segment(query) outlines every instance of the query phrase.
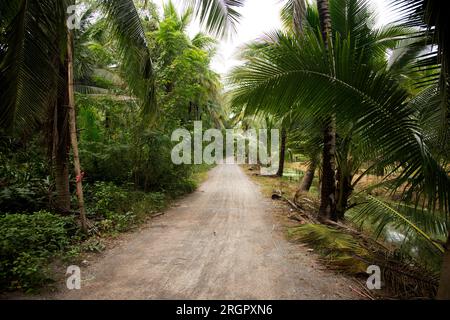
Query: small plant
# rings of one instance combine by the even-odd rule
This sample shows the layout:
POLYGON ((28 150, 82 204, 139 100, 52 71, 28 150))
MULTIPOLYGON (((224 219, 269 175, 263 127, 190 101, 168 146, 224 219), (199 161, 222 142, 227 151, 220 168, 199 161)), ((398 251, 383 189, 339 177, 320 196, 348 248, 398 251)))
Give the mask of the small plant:
POLYGON ((389 249, 382 244, 373 239, 362 234, 356 234, 323 225, 313 224, 307 224, 290 229, 288 233, 291 241, 302 242, 306 243, 318 251, 321 257, 321 261, 330 268, 353 275, 366 277, 367 266, 376 265, 381 267, 383 282, 386 289, 394 295, 401 298, 422 297, 434 297, 436 293, 438 284, 438 276, 429 270, 425 268, 409 257, 403 255, 397 250, 389 249))
POLYGON ((122 187, 120 187, 110 182, 98 182, 88 188, 89 209, 90 217, 97 220, 97 226, 103 233, 114 233, 127 231, 153 214, 165 208, 167 200, 165 194, 159 192, 147 193, 140 191, 130 191, 122 187))
POLYGON ((89 189, 88 198, 90 199, 91 209, 90 211, 100 218, 106 218, 108 214, 112 211, 126 211, 128 208, 130 202, 127 191, 117 186, 113 183, 101 182, 97 182, 89 189))
POLYGON ((118 232, 122 232, 127 231, 134 225, 136 221, 136 217, 133 212, 119 213, 113 212, 109 212, 107 215, 107 219, 113 222, 113 230, 118 232))
POLYGON ((74 234, 77 227, 74 220, 75 219, 58 216, 45 211, 41 211, 33 214, 9 214, 0 216, 0 287, 3 289, 22 289, 29 291, 38 286, 45 284, 49 279, 46 266, 50 259, 55 256, 62 253, 70 244, 70 236, 74 234))
POLYGON ((96 238, 91 238, 84 242, 81 246, 81 250, 85 252, 91 252, 98 253, 104 251, 106 247, 104 243, 103 243, 101 239, 94 237, 96 238))

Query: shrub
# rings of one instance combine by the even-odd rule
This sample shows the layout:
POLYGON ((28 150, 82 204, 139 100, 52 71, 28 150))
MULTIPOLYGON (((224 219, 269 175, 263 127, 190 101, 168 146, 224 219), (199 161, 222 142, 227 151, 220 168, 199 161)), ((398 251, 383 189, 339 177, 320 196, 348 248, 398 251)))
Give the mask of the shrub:
POLYGON ((87 187, 87 195, 89 216, 98 220, 97 226, 104 232, 121 232, 126 231, 153 213, 162 210, 166 204, 166 196, 162 193, 155 192, 153 193, 147 193, 140 191, 129 191, 110 182, 98 182, 93 185, 87 187))
POLYGON ((94 237, 93 237, 84 242, 80 245, 80 251, 87 252, 97 252, 95 253, 101 252, 105 250, 106 246, 101 239, 102 238, 94 237))
POLYGON ((132 212, 119 213, 115 212, 109 212, 107 215, 107 220, 108 220, 112 221, 113 231, 119 232, 123 232, 127 231, 136 224, 136 215, 132 212))
POLYGON ((30 143, 29 147, 24 146, 12 139, 6 139, 0 136, 0 212, 18 212, 25 210, 32 212, 41 210, 48 207, 49 198, 51 195, 51 180, 48 176, 48 163, 45 158, 34 146, 36 142, 30 143))
POLYGON ((172 182, 171 184, 167 186, 167 190, 169 191, 171 198, 175 198, 182 195, 194 192, 196 190, 197 186, 197 182, 191 179, 183 179, 176 181, 172 182))
POLYGON ((130 202, 127 191, 117 186, 111 182, 96 182, 95 184, 86 188, 87 199, 89 199, 89 210, 91 214, 95 214, 101 218, 105 218, 112 211, 127 212, 130 205, 130 202))
POLYGON ((9 214, 0 216, 0 288, 5 289, 24 289, 28 291, 33 288, 45 284, 49 279, 47 272, 46 267, 50 259, 68 247, 70 243, 70 237, 73 236, 77 227, 73 218, 62 217, 43 211, 32 214, 9 214))

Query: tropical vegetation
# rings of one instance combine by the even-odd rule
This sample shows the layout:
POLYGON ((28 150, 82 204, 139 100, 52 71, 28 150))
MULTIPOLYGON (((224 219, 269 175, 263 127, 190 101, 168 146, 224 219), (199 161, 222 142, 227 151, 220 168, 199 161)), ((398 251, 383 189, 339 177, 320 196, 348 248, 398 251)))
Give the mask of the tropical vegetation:
POLYGON ((0 187, 0 286, 4 289, 32 289, 48 281, 48 273, 43 271, 51 259, 101 247, 101 237, 125 231, 164 209, 170 199, 195 190, 197 173, 208 168, 173 164, 170 157, 172 147, 171 134, 177 127, 192 130, 194 121, 203 121, 204 126, 222 129, 232 126, 244 129, 251 127, 281 128, 281 160, 277 176, 282 180, 291 159, 300 158, 306 166, 293 194, 298 207, 311 196, 317 198, 317 205, 308 208, 308 223, 290 231, 291 238, 316 245, 327 259, 361 272, 362 266, 384 263, 392 268, 386 279, 394 279, 392 269, 418 274, 427 285, 422 293, 450 300, 450 142, 450 76, 449 29, 443 2, 435 0, 401 0, 390 3, 399 18, 388 25, 379 26, 370 0, 286 0, 281 15, 284 27, 248 44, 240 52, 242 63, 223 78, 210 67, 219 41, 233 34, 239 28, 241 0, 191 0, 180 10, 169 0, 161 11, 150 1, 117 0, 77 1, 81 12, 74 18, 71 7, 76 1, 35 1, 19 0, 0 2, 0 187), (192 37, 187 28, 195 18, 205 30, 192 37), (375 178, 373 183, 363 184, 364 179, 375 178), (68 21, 79 22, 75 29, 68 21), (357 244, 355 236, 364 240, 357 244))

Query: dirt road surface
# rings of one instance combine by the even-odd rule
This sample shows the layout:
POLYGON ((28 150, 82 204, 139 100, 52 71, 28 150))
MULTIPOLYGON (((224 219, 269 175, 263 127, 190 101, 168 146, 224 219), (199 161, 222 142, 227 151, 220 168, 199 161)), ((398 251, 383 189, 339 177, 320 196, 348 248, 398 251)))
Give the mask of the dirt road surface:
POLYGON ((139 231, 126 236, 126 241, 105 252, 89 266, 82 270, 82 289, 78 291, 63 290, 49 298, 64 299, 353 299, 360 298, 351 291, 349 280, 330 271, 321 268, 316 257, 303 247, 286 241, 281 227, 273 216, 271 201, 263 198, 258 188, 237 165, 221 165, 211 171, 208 179, 197 192, 181 200, 163 216, 154 219, 139 231))

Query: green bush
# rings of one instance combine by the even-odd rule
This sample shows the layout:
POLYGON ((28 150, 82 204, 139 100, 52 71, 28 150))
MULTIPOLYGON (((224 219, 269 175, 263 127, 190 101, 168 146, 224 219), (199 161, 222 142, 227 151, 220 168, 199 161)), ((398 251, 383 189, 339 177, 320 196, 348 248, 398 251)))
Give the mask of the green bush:
POLYGON ((175 198, 182 195, 194 192, 197 188, 197 182, 192 179, 188 179, 187 178, 176 181, 175 181, 168 185, 167 188, 172 198, 175 198))
POLYGON ((132 212, 127 212, 123 213, 117 212, 109 212, 106 217, 106 220, 112 221, 111 222, 112 229, 109 231, 119 232, 123 232, 127 231, 136 224, 137 220, 136 219, 136 215, 132 212))
POLYGON ((152 214, 165 208, 166 204, 166 196, 162 193, 155 192, 153 193, 147 193, 140 191, 131 191, 116 185, 110 182, 96 182, 95 184, 87 187, 88 210, 90 218, 97 220, 97 225, 102 232, 122 232, 128 230, 152 214))
POLYGON ((70 237, 75 234, 77 227, 73 218, 62 217, 43 211, 32 214, 9 214, 0 216, 0 289, 20 289, 29 290, 45 283, 50 279, 47 275, 47 264, 51 258, 60 253, 70 245, 70 237))
POLYGON ((123 189, 111 182, 97 182, 91 186, 87 186, 86 189, 87 198, 89 201, 89 211, 97 216, 101 218, 106 218, 108 214, 112 211, 124 212, 128 211, 130 204, 130 200, 128 196, 128 191, 123 189))
POLYGON ((166 207, 167 203, 167 198, 165 194, 158 192, 149 193, 139 192, 133 192, 132 198, 134 199, 133 204, 131 210, 137 214, 135 215, 139 216, 155 213, 162 210, 166 207))
POLYGON ((26 211, 32 212, 41 210, 47 208, 51 191, 52 182, 48 175, 48 163, 45 159, 45 156, 35 146, 39 143, 35 140, 28 146, 24 146, 14 139, 2 136, 0 131, 0 211, 4 213, 26 211))
POLYGON ((79 246, 79 250, 83 252, 93 252, 97 253, 101 252, 105 250, 106 246, 101 239, 102 238, 95 237, 91 238, 90 238, 84 242, 79 246))

